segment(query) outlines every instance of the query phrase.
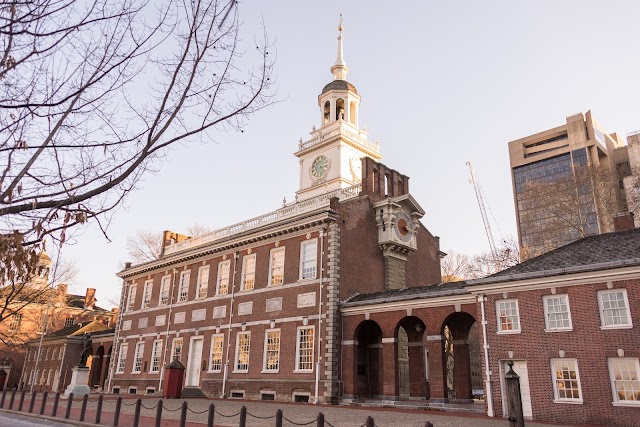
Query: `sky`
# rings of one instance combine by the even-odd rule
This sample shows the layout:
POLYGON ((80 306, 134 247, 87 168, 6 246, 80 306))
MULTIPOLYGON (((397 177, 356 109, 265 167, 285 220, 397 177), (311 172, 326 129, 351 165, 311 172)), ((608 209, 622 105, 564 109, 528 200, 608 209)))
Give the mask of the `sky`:
POLYGON ((107 237, 91 223, 62 248, 62 257, 74 261, 79 271, 69 290, 82 294, 87 287, 97 288, 98 305, 110 309, 119 299, 122 282, 116 275, 127 258, 126 239, 141 230, 183 232, 193 223, 213 228, 225 227, 280 208, 284 197, 292 201, 298 185, 299 165, 295 153, 300 138, 307 140, 313 125, 320 126, 317 99, 322 87, 333 79, 329 69, 336 58, 338 14, 344 14, 344 57, 349 69, 348 79, 361 94, 360 125, 367 128, 370 140, 381 142, 382 163, 410 177, 410 192, 427 212, 421 222, 439 237, 442 251, 475 254, 489 249, 478 205, 465 162, 472 161, 483 191, 495 238, 499 240, 516 234, 507 142, 565 123, 565 116, 590 110, 606 131, 625 135, 640 128, 640 3, 636 1, 538 0, 534 2, 500 1, 415 1, 393 2, 371 1, 240 1, 239 5, 243 39, 248 42, 261 37, 263 23, 274 45, 279 103, 254 115, 244 132, 216 133, 214 142, 193 141, 173 148, 155 173, 146 175, 136 191, 129 195, 107 228, 107 237))

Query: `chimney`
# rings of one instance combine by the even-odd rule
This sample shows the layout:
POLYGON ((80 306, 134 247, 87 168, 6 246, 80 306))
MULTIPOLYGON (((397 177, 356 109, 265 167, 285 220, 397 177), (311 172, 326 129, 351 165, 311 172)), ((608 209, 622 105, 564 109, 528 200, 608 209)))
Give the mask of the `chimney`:
POLYGON ((614 231, 619 231, 630 230, 635 228, 633 213, 629 212, 625 212, 621 213, 613 215, 614 227, 614 231))
POLYGON ((115 307, 111 309, 111 313, 113 313, 114 314, 110 317, 108 326, 111 327, 116 324, 118 317, 119 309, 116 307, 115 307))
POLYGON ((89 310, 93 310, 96 302, 95 295, 96 289, 94 288, 87 288, 85 298, 84 305, 84 309, 89 310))
POLYGON ((125 269, 127 269, 131 268, 132 264, 132 262, 125 262, 125 269))
POLYGON ((163 256, 166 248, 171 245, 175 243, 179 243, 186 240, 191 238, 191 236, 186 235, 173 232, 169 230, 165 230, 163 233, 163 240, 161 252, 160 256, 163 256))

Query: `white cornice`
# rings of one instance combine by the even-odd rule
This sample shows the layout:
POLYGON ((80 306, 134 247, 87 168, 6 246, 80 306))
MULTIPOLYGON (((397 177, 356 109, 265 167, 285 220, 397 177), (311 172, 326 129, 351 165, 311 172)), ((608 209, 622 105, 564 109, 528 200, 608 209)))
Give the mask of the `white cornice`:
POLYGON ((445 306, 459 304, 475 304, 476 300, 475 296, 468 294, 462 294, 460 295, 446 296, 431 298, 425 296, 410 300, 401 300, 392 302, 384 303, 373 301, 369 304, 349 307, 343 307, 339 310, 343 316, 347 316, 360 315, 366 313, 376 313, 403 310, 445 306))

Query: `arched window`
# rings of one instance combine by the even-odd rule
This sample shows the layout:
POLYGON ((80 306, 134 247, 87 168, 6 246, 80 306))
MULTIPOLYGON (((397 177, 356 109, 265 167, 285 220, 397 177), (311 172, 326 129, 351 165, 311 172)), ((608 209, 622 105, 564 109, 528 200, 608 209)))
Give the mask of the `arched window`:
POLYGON ((405 193, 404 188, 404 184, 402 180, 398 180, 397 185, 398 195, 401 195, 405 193))
POLYGON ((392 180, 390 174, 385 174, 384 179, 384 192, 385 196, 393 196, 392 185, 392 180))
POLYGON ((378 171, 374 169, 372 175, 372 186, 371 186, 373 194, 374 193, 379 193, 378 172, 378 171))
POLYGON ((351 101, 349 105, 350 106, 349 117, 349 121, 350 123, 355 125, 356 123, 356 103, 353 101, 351 101))
POLYGON ((344 101, 342 98, 338 98, 336 102, 336 115, 335 120, 344 120, 344 101))
POLYGON ((327 100, 324 104, 324 112, 323 110, 324 117, 323 124, 325 124, 329 123, 330 117, 330 102, 328 101, 327 100))

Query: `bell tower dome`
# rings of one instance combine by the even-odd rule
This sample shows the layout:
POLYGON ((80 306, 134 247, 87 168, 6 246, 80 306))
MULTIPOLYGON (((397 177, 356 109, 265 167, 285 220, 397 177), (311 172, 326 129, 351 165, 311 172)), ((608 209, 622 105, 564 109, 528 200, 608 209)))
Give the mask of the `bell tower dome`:
POLYGON ((337 57, 331 69, 333 80, 324 87, 318 98, 318 105, 320 112, 320 127, 311 131, 311 139, 305 142, 300 141, 299 149, 295 154, 300 160, 300 188, 296 193, 299 200, 304 199, 344 188, 357 186, 361 181, 361 157, 369 157, 377 161, 381 159, 378 143, 368 142, 366 129, 360 129, 358 112, 361 98, 353 84, 345 80, 349 70, 343 56, 343 29, 341 16, 338 31, 338 42, 337 57))

